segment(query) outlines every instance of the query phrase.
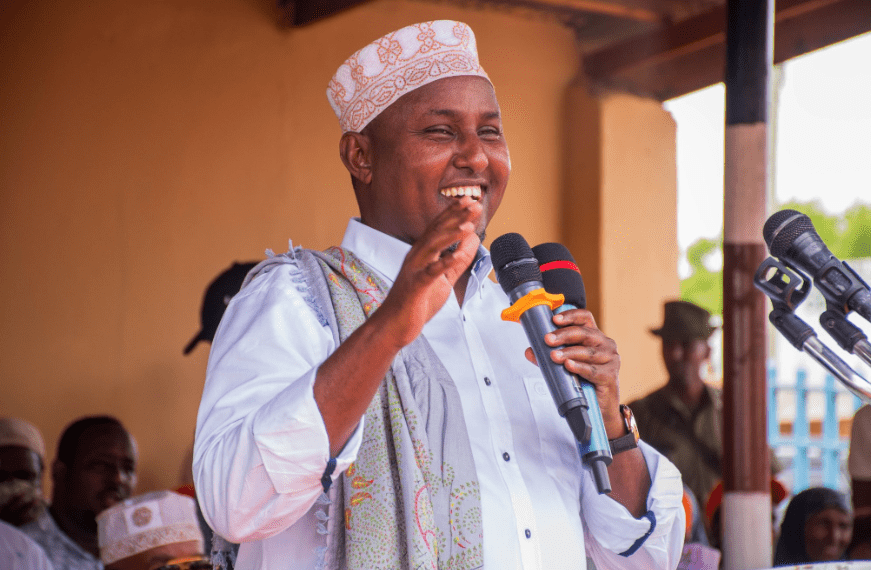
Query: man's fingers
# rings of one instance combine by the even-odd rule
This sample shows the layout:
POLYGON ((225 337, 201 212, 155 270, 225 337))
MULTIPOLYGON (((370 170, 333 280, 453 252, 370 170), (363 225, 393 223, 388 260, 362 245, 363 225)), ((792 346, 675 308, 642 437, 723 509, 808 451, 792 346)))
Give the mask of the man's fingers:
POLYGON ((563 327, 574 324, 575 325, 590 327, 598 330, 594 317, 591 312, 585 309, 572 309, 574 310, 565 311, 554 315, 554 323, 559 327, 563 327))
POLYGON ((545 335, 545 342, 549 345, 554 347, 562 345, 571 346, 582 345, 586 347, 595 347, 605 351, 613 345, 613 341, 597 329, 585 326, 567 326, 569 327, 558 328, 552 332, 545 335))
POLYGON ((481 213, 481 206, 466 196, 462 201, 455 202, 432 222, 422 237, 415 243, 406 260, 413 272, 415 267, 423 270, 432 278, 450 271, 451 275, 446 275, 455 281, 471 262, 480 243, 475 233, 476 221, 481 213))
POLYGON ((609 363, 614 359, 616 352, 609 348, 605 349, 581 345, 569 346, 551 352, 554 362, 561 363, 570 360, 592 364, 601 365, 609 363))
POLYGON ((533 364, 537 366, 538 366, 538 363, 536 358, 534 352, 531 347, 527 347, 525 351, 525 357, 533 364))
POLYGON ((456 250, 445 253, 441 258, 445 265, 444 272, 445 276, 452 284, 456 282, 463 273, 471 264, 474 259, 481 241, 474 232, 474 226, 472 226, 470 233, 460 241, 456 250))

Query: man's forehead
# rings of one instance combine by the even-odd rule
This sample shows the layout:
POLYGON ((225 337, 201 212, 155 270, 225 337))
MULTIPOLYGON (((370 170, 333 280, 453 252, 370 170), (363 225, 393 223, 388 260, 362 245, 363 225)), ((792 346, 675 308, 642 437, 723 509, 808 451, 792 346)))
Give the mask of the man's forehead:
POLYGON ((77 455, 93 455, 110 451, 123 451, 124 453, 135 454, 135 442, 130 434, 123 427, 110 424, 95 426, 84 432, 80 440, 77 451, 77 455))
POLYGON ((475 77, 458 77, 444 79, 431 83, 403 96, 372 121, 373 125, 386 116, 388 120, 436 117, 457 118, 471 113, 477 119, 491 120, 501 118, 501 112, 493 89, 488 81, 475 77))
MULTIPOLYGON (((425 112, 427 115, 451 118, 456 118, 463 114, 461 111, 447 108, 432 108, 425 112)), ((486 111, 479 113, 480 118, 487 119, 497 119, 501 117, 500 111, 497 110, 493 111, 486 111)))

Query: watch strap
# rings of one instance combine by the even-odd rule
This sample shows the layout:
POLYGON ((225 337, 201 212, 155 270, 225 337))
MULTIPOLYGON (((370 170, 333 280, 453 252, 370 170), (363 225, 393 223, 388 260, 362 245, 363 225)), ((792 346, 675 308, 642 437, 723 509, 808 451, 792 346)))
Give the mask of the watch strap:
POLYGON ((630 432, 623 436, 609 440, 612 456, 622 452, 630 450, 638 447, 636 438, 634 433, 630 432))
POLYGON ((637 426, 632 412, 630 408, 624 404, 620 404, 620 411, 623 418, 625 427, 627 432, 624 436, 609 440, 612 456, 622 452, 637 448, 637 444, 639 437, 637 426))

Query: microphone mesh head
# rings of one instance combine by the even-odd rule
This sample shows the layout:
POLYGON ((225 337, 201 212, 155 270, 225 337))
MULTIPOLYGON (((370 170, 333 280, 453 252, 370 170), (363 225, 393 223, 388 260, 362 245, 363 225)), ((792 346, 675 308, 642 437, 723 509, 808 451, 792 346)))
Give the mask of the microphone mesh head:
POLYGON ((496 272, 497 280, 504 291, 508 293, 520 284, 531 281, 541 281, 541 276, 537 261, 524 237, 516 233, 507 233, 495 239, 492 243, 490 249, 492 261, 496 272))
POLYGON ((539 263, 543 283, 546 291, 552 294, 563 294, 567 303, 579 308, 586 308, 586 301, 584 283, 579 270, 565 267, 553 268, 545 268, 546 264, 563 261, 570 262, 572 266, 576 267, 576 263, 571 253, 564 245, 557 243, 545 243, 533 247, 532 250, 539 263))
POLYGON ((809 231, 816 233, 809 217, 795 210, 787 209, 777 212, 768 218, 763 228, 763 237, 772 255, 780 258, 785 254, 799 236, 809 231))

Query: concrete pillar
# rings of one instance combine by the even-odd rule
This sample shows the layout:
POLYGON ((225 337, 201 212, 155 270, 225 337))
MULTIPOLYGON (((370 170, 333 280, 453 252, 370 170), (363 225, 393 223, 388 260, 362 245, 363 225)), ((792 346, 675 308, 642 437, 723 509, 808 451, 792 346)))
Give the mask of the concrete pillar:
POLYGON ((585 281, 588 304, 602 330, 617 341, 621 356, 621 396, 624 401, 635 399, 665 383, 666 378, 658 341, 647 330, 661 323, 662 301, 679 296, 677 228, 676 223, 676 127, 673 119, 658 101, 621 93, 594 94, 581 82, 567 88, 564 138, 563 233, 561 240, 574 254, 585 281))
POLYGON ((766 256, 762 235, 768 189, 768 133, 769 79, 773 56, 774 0, 729 0, 726 40, 726 93, 723 304, 724 308, 724 434, 723 561, 725 570, 750 570, 769 566, 772 562, 770 472, 767 438, 766 340, 765 329, 767 304, 765 296, 753 286, 754 273, 766 256))

